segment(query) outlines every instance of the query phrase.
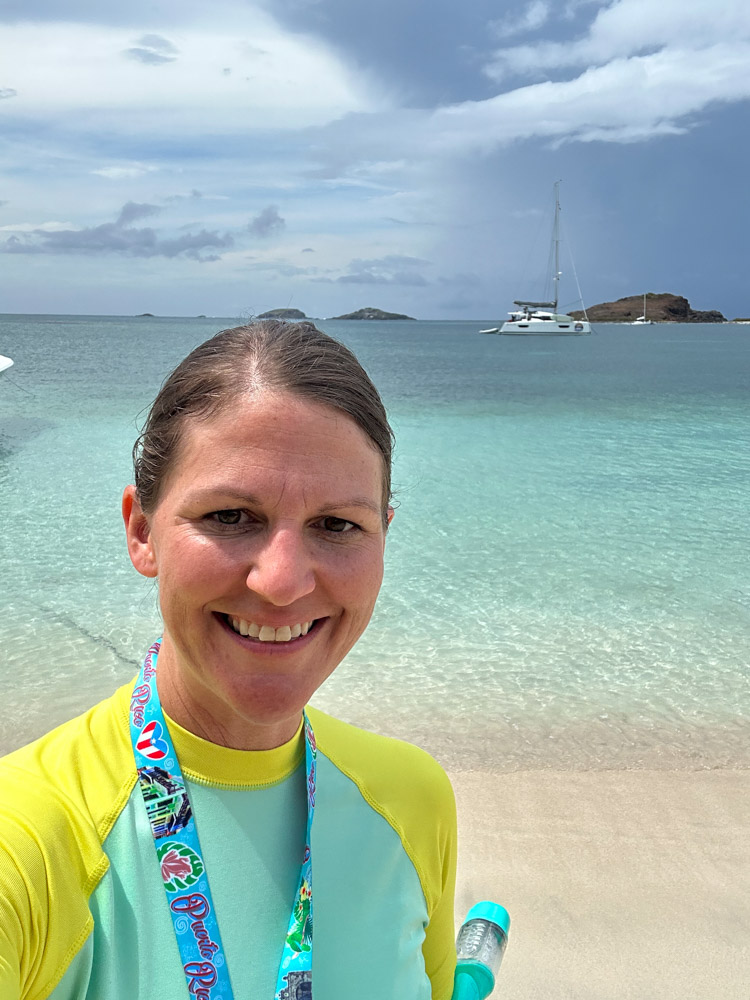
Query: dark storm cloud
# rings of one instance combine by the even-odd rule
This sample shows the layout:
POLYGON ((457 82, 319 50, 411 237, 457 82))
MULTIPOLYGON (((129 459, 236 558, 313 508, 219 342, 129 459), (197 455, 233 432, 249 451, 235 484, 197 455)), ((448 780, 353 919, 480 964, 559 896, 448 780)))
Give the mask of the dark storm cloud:
POLYGON ((157 214, 162 210, 157 206, 146 203, 136 203, 129 201, 123 206, 117 219, 115 225, 119 227, 128 226, 132 221, 157 214))
POLYGON ((179 51, 174 44, 162 36, 154 34, 146 34, 136 41, 134 46, 124 51, 126 56, 146 64, 155 65, 171 62, 177 58, 179 51))
POLYGON ((270 205, 265 208, 248 224, 247 229, 252 235, 264 238, 269 237, 282 231, 285 227, 285 221, 280 215, 276 206, 270 205))
POLYGON ((175 258, 181 256, 204 262, 220 259, 218 254, 209 252, 231 248, 235 243, 230 233, 221 234, 203 229, 196 233, 187 233, 175 238, 162 238, 152 227, 132 228, 129 224, 137 219, 156 214, 161 210, 153 205, 128 202, 121 210, 116 221, 78 230, 45 231, 37 230, 27 238, 12 236, 0 247, 0 252, 14 254, 45 254, 78 255, 115 254, 131 257, 149 258, 154 257, 175 258))
POLYGON ((353 3, 349 0, 265 0, 265 5, 276 19, 293 31, 314 33, 335 47, 346 61, 372 71, 399 92, 401 103, 408 107, 423 107, 487 97, 493 90, 482 71, 485 56, 491 49, 487 26, 498 14, 498 0, 474 0, 470 3, 457 4, 454 0, 431 0, 427 3, 405 3, 401 0, 380 0, 376 3, 353 3))

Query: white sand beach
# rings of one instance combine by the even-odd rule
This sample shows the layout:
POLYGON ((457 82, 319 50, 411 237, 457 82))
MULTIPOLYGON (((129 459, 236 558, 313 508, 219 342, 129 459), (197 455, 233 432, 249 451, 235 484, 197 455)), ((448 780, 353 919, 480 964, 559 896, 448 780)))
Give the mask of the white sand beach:
POLYGON ((750 770, 715 770, 694 772, 678 771, 528 772, 500 774, 474 772, 452 773, 459 814, 459 867, 456 914, 457 926, 473 901, 488 897, 508 907, 512 921, 509 945, 493 997, 523 1000, 749 1000, 750 994, 750 770))

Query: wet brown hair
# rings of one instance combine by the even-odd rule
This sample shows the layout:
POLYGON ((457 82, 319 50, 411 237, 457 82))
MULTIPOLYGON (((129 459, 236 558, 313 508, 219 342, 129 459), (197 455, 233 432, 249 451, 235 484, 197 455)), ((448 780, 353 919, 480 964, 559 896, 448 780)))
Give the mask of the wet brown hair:
POLYGON ((164 381, 132 451, 137 495, 142 510, 148 514, 156 509, 165 480, 174 464, 186 420, 208 418, 229 407, 237 397, 264 389, 288 393, 342 411, 360 427, 381 455, 383 470, 383 515, 385 519, 390 496, 393 435, 381 398, 366 372, 349 349, 311 324, 273 321, 259 321, 222 331, 193 350, 164 381))

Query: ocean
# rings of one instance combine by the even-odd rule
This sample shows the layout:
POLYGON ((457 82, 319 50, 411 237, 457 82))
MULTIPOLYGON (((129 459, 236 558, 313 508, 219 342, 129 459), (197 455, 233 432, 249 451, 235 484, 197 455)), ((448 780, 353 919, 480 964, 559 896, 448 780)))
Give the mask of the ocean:
MULTIPOLYGON (((315 705, 359 725, 420 743, 452 770, 490 770, 747 767, 750 763, 750 459, 750 325, 597 326, 592 337, 520 338, 478 335, 485 322, 322 322, 318 326, 352 347, 381 391, 397 435, 394 477, 398 507, 387 544, 385 581, 371 626, 314 700, 315 705)), ((11 750, 91 705, 130 678, 159 627, 156 587, 129 566, 119 511, 122 486, 131 481, 130 453, 139 422, 168 370, 196 344, 239 319, 0 316, 0 352, 16 361, 0 378, 0 751, 11 750)))

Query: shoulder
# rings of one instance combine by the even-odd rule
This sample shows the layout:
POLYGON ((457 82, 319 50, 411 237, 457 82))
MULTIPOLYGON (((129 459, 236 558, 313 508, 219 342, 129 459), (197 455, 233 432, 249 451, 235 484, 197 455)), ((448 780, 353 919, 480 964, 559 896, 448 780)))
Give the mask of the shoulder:
POLYGON ((456 856, 456 809, 452 786, 442 767, 426 752, 408 743, 369 732, 340 721, 314 709, 307 709, 319 750, 334 766, 357 786, 363 800, 390 825, 400 839, 402 847, 418 873, 431 919, 443 899, 451 898, 456 856))
POLYGON ((130 751, 127 724, 129 684, 84 714, 58 727, 34 742, 0 759, 0 799, 3 815, 22 812, 33 826, 43 827, 63 814, 78 825, 85 816, 104 838, 113 821, 112 811, 121 798, 123 805, 136 779, 135 765, 130 751))
POLYGON ((335 766, 359 785, 365 797, 396 806, 400 804, 428 808, 432 811, 441 809, 454 810, 453 790, 447 775, 438 762, 425 751, 407 742, 373 733, 336 719, 316 709, 308 708, 307 712, 314 729, 317 745, 335 766))
POLYGON ((123 689, 86 713, 0 760, 0 926, 9 930, 7 936, 0 935, 0 971, 4 970, 3 989, 20 990, 20 996, 49 994, 91 931, 92 920, 88 905, 89 897, 109 866, 102 844, 126 802, 136 780, 135 764, 127 761, 127 712, 129 689, 123 689))

